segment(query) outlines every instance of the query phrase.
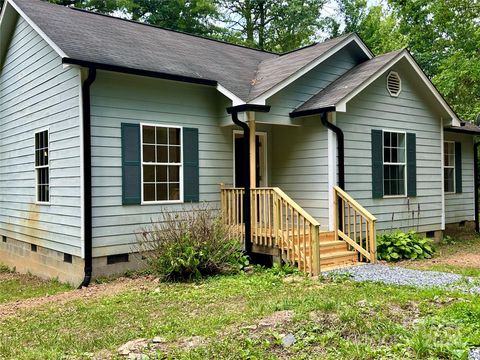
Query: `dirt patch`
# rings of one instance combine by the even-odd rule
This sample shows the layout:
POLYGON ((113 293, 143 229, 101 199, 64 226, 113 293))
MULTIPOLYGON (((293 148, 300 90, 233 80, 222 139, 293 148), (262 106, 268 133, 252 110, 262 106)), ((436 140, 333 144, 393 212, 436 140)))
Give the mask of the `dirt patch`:
POLYGON ((400 305, 395 303, 387 304, 387 308, 388 316, 392 321, 398 323, 407 328, 415 324, 419 321, 420 317, 420 311, 418 303, 410 301, 405 304, 400 305))
MULTIPOLYGON (((71 301, 81 299, 93 299, 105 296, 111 296, 129 290, 137 290, 139 291, 151 289, 158 285, 158 280, 152 277, 141 277, 136 279, 128 278, 119 278, 109 283, 101 284, 93 284, 86 288, 78 289, 47 296, 14 301, 0 304, 0 319, 17 315, 21 311, 39 307, 50 304, 64 304, 71 301)), ((7 276, 16 276, 19 274, 0 274, 7 276)), ((35 277, 39 281, 43 281, 35 277)))

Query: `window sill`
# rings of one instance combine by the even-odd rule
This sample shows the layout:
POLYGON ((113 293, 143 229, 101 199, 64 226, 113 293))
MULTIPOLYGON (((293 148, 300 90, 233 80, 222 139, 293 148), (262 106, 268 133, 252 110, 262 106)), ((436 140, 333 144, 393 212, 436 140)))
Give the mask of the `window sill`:
POLYGON ((185 202, 182 200, 176 200, 174 201, 142 201, 140 205, 164 205, 177 204, 181 204, 185 202))
POLYGON ((444 192, 445 195, 449 195, 458 194, 456 192, 444 192))
POLYGON ((38 205, 44 205, 49 206, 52 204, 49 202, 45 202, 35 201, 35 204, 38 205))
POLYGON ((386 195, 388 196, 383 196, 383 199, 389 199, 402 198, 406 198, 409 196, 405 195, 386 195))

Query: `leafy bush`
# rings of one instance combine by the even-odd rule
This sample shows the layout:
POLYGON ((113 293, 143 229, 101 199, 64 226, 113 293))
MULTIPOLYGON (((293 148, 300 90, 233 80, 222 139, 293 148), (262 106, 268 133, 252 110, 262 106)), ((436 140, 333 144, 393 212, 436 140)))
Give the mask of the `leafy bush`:
POLYGON ((248 259, 242 252, 239 239, 231 239, 231 228, 225 224, 218 212, 211 209, 206 205, 201 205, 193 208, 185 209, 179 212, 172 212, 162 211, 161 220, 153 222, 138 235, 137 249, 152 271, 168 280, 187 280, 198 279, 207 275, 238 271, 248 264, 248 259))
POLYGON ((433 240, 426 238, 421 238, 418 234, 413 231, 407 232, 409 233, 397 232, 384 234, 377 237, 377 255, 380 260, 393 261, 398 261, 404 259, 420 259, 431 258, 435 250, 433 246, 433 240))

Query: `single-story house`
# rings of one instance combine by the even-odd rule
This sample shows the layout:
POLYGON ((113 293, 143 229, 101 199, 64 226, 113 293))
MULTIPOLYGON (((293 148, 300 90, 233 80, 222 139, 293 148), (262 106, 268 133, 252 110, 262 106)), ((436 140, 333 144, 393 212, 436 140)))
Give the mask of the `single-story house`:
POLYGON ((465 226, 475 221, 474 142, 480 128, 461 122, 406 49, 375 57, 357 34, 349 34, 281 55, 36 0, 6 0, 0 16, 0 237, 0 262, 39 275, 86 285, 91 277, 116 272, 135 266, 131 251, 138 231, 165 209, 173 211, 200 201, 221 205, 231 223, 238 224, 248 246, 258 252, 275 247, 305 270, 317 274, 321 266, 335 265, 333 259, 375 259, 375 232, 410 229, 438 238, 448 226, 465 226))

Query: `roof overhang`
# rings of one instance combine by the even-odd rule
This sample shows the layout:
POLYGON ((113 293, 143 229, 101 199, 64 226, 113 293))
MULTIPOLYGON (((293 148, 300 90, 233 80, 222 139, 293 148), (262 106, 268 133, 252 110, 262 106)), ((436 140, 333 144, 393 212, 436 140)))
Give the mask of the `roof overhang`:
POLYGON ((328 59, 333 55, 345 47, 350 44, 356 44, 366 56, 370 59, 374 57, 373 53, 370 50, 357 34, 353 33, 342 41, 303 67, 299 69, 293 74, 287 78, 278 83, 274 86, 248 102, 254 104, 265 105, 268 98, 269 98, 283 89, 328 59))
MULTIPOLYGON (((40 35, 54 50, 62 59, 68 57, 63 50, 58 47, 31 19, 21 10, 19 6, 15 4, 13 0, 6 0, 3 6, 2 12, 0 18, 0 33, 3 33, 3 28, 4 23, 8 23, 9 19, 12 15, 11 8, 19 15, 40 35)), ((4 50, 2 47, 0 55, 1 56, 4 50)))
POLYGON ((347 95, 335 103, 327 107, 296 112, 294 111, 290 113, 290 117, 295 117, 306 116, 317 113, 317 114, 325 111, 325 109, 330 109, 330 111, 345 112, 347 111, 347 103, 354 98, 376 80, 390 68, 399 62, 400 60, 405 59, 413 69, 418 76, 426 86, 439 104, 451 118, 451 125, 454 127, 460 127, 460 120, 437 89, 423 71, 410 53, 405 49, 378 70, 358 87, 354 89, 347 95))
POLYGON ((243 112, 251 111, 254 112, 262 112, 266 113, 269 112, 271 107, 268 105, 248 104, 244 104, 240 105, 229 107, 226 110, 228 114, 243 112))
POLYGON ((208 79, 198 78, 166 73, 145 70, 132 68, 99 63, 79 60, 67 57, 62 59, 62 63, 68 65, 74 65, 87 68, 95 68, 101 70, 121 73, 135 75, 157 78, 176 81, 185 82, 196 84, 212 86, 217 86, 217 81, 208 79))
POLYGON ((307 110, 288 113, 291 118, 305 117, 308 116, 319 115, 319 114, 331 112, 335 112, 336 110, 335 106, 331 106, 327 107, 324 107, 316 109, 307 110))

